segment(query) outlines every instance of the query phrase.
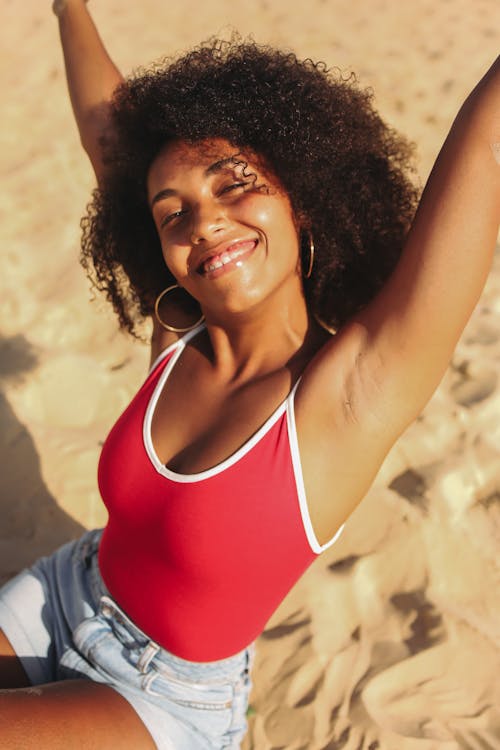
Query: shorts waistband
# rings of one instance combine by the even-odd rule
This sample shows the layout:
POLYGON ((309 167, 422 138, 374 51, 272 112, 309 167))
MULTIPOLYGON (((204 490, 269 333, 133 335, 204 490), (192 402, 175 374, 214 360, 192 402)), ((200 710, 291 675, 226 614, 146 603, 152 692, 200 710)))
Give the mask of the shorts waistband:
POLYGON ((249 673, 253 662, 255 651, 255 643, 251 644, 240 652, 229 657, 209 662, 193 662, 177 656, 155 642, 135 624, 113 599, 102 578, 98 563, 98 551, 102 530, 94 530, 84 535, 79 542, 79 555, 84 561, 90 572, 90 583, 97 610, 102 617, 114 622, 117 637, 121 638, 124 644, 130 646, 134 643, 143 649, 138 666, 140 670, 146 672, 154 661, 156 671, 191 679, 195 671, 197 679, 207 682, 239 678, 242 673, 249 673))

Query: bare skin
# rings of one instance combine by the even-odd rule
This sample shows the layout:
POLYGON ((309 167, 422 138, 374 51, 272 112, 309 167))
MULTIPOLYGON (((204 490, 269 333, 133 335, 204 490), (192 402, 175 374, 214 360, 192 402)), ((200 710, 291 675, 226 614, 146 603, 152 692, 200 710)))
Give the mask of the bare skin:
MULTIPOLYGON (((309 314, 302 291, 298 253, 299 217, 292 216, 289 201, 275 182, 272 194, 255 195, 237 186, 238 174, 211 172, 197 149, 180 144, 159 155, 150 172, 148 188, 165 260, 178 282, 199 302, 207 320, 207 329, 188 344, 170 377, 154 413, 152 435, 157 455, 173 470, 189 474, 220 463, 250 437, 288 393, 301 374, 296 400, 296 423, 309 512, 319 543, 331 538, 366 493, 390 447, 431 396, 443 374, 454 347, 484 285, 497 234, 500 209, 499 169, 491 145, 500 139, 498 91, 500 68, 498 60, 461 109, 433 170, 398 268, 376 299, 333 338, 321 330, 309 314), (221 275, 199 274, 198 263, 210 249, 255 237, 255 248, 241 265, 221 275), (174 190, 165 201, 157 196, 167 187, 174 190)), ((11 690, 0 694, 0 745, 7 750, 37 748, 152 748, 152 741, 131 707, 111 688, 83 680, 42 686, 35 691, 11 690)), ((103 170, 98 139, 107 126, 106 105, 121 77, 102 46, 82 0, 69 0, 60 25, 71 98, 83 143, 99 180, 103 170)), ((10 667, 3 685, 20 688, 27 680, 8 641, 0 635, 0 655, 10 667)), ((178 338, 153 323, 152 358, 178 338)), ((231 156, 230 145, 219 141, 212 144, 218 158, 231 156)))
MULTIPOLYGON (((241 186, 237 165, 212 173, 213 165, 233 154, 230 144, 216 141, 199 147, 176 143, 158 155, 149 173, 149 195, 166 262, 179 284, 199 302, 207 320, 207 332, 192 339, 170 376, 155 411, 151 432, 158 456, 172 469, 187 474, 207 469, 225 459, 250 437, 286 396, 302 372, 295 405, 297 431, 309 513, 319 543, 328 541, 365 495, 394 441, 419 413, 441 379, 458 338, 486 278, 498 226, 499 189, 497 167, 490 150, 468 130, 466 114, 455 123, 427 187, 398 268, 379 296, 335 337, 324 335, 309 315, 302 292, 298 259, 297 219, 292 216, 287 198, 274 183, 271 195, 247 193, 241 186), (236 240, 258 237, 257 249, 236 268, 229 264, 227 272, 200 274, 199 261, 221 251, 236 240), (491 176, 491 190, 481 197, 472 222, 462 217, 479 198, 474 182, 457 181, 459 172, 491 176), (449 285, 449 267, 464 270, 464 283, 449 285), (335 487, 335 502, 324 503, 335 487), (432 328, 428 325, 430 309, 434 311, 432 328)), ((157 332, 153 339, 152 355, 176 339, 174 334, 157 332)), ((249 155, 245 155, 260 182, 265 178, 249 155)))
MULTIPOLYGON (((125 699, 111 688, 88 680, 70 680, 26 690, 30 683, 10 643, 0 629, 0 746, 5 750, 66 750, 70 747, 85 750, 131 750, 151 750, 156 746, 140 719, 125 699)), ((107 126, 107 104, 110 94, 122 79, 102 44, 83 0, 69 0, 60 18, 61 37, 72 40, 70 44, 63 45, 70 93, 84 148, 89 154, 98 179, 101 171, 100 152, 97 142, 107 126)))
POLYGON ((0 630, 0 736, 2 750, 37 750, 44 748, 55 750, 67 750, 68 746, 83 750, 154 750, 155 744, 140 719, 124 698, 110 687, 87 680, 71 680, 32 687, 5 634, 0 630))
POLYGON ((26 674, 9 641, 1 629, 0 632, 0 690, 28 687, 31 684, 26 674))

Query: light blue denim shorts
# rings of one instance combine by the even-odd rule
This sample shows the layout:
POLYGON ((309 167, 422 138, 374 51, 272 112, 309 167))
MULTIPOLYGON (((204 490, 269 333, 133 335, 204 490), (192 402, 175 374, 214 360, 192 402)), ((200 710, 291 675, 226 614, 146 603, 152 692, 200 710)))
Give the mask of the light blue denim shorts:
POLYGON ((39 560, 0 589, 0 626, 11 643, 33 685, 68 679, 84 678, 108 684, 130 703, 143 722, 160 750, 237 750, 247 730, 246 714, 251 686, 250 672, 254 654, 254 644, 234 656, 213 662, 191 662, 175 656, 150 640, 115 603, 106 588, 99 573, 97 554, 101 530, 88 532, 79 540, 66 544, 52 555, 39 560))

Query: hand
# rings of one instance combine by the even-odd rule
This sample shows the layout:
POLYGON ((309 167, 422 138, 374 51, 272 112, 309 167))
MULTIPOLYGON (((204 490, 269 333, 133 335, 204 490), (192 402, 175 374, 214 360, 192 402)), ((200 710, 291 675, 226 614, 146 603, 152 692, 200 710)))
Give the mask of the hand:
MULTIPOLYGON (((59 17, 65 9, 68 3, 68 0, 53 0, 52 7, 52 9, 54 13, 57 17, 59 17)), ((85 0, 86 3, 89 0, 85 0)))

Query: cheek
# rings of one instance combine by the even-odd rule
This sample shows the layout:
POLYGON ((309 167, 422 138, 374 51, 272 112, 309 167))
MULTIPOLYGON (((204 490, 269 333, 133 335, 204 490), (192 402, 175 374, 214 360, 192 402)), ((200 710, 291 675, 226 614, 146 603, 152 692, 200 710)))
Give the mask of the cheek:
POLYGON ((187 273, 187 260, 188 254, 185 248, 172 243, 164 242, 161 243, 163 259, 168 269, 177 279, 181 280, 187 273))
POLYGON ((242 209, 240 213, 240 220, 255 227, 265 234, 269 242, 283 241, 289 244, 297 241, 297 233, 291 210, 288 204, 279 199, 262 201, 257 198, 256 200, 250 200, 242 209))
POLYGON ((292 216, 286 207, 281 206, 273 208, 275 210, 269 210, 264 218, 268 221, 268 237, 271 247, 276 247, 279 251, 279 255, 287 266, 293 267, 297 264, 299 252, 299 236, 292 216))
POLYGON ((276 212, 275 208, 272 205, 261 203, 254 206, 250 206, 246 212, 248 214, 248 218, 252 217, 256 225, 262 227, 263 230, 268 231, 272 228, 276 220, 275 216, 276 212))

